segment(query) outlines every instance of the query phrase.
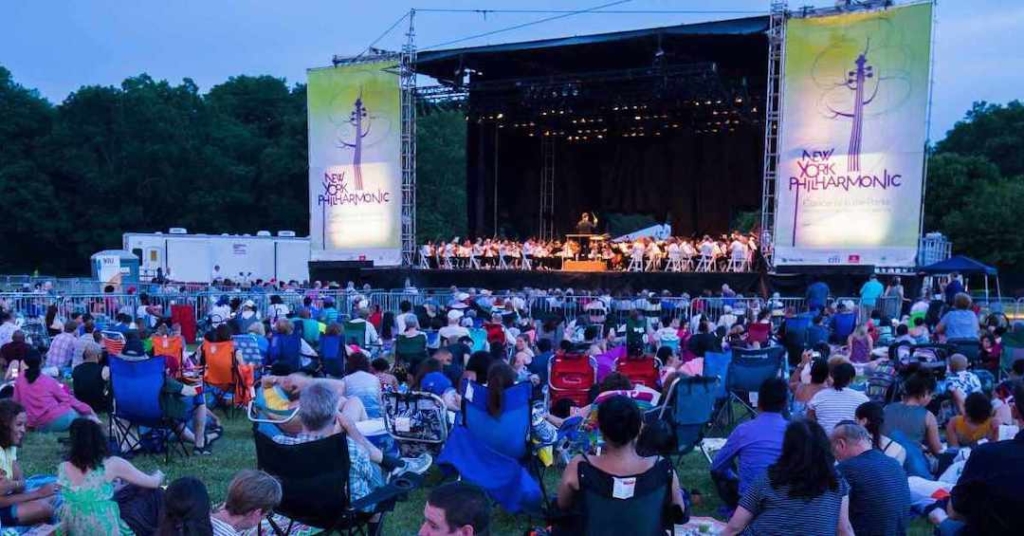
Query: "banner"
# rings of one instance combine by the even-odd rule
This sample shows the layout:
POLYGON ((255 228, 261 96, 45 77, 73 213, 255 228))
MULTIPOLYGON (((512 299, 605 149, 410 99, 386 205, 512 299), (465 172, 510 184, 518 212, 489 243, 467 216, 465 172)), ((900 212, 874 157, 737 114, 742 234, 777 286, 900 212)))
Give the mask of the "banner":
POLYGON ((311 261, 368 260, 379 266, 401 265, 401 134, 399 77, 394 62, 378 62, 308 70, 308 117, 310 222, 311 261))
POLYGON ((914 266, 918 244, 930 79, 932 3, 832 16, 788 19, 786 31, 779 165, 776 187, 775 262, 779 265, 843 265, 914 266))

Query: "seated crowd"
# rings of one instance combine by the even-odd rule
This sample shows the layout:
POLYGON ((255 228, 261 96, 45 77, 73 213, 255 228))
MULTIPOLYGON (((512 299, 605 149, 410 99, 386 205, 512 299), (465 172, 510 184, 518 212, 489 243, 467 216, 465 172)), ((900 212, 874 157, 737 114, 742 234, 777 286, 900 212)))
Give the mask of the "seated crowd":
POLYGON ((163 359, 161 409, 173 432, 197 454, 210 456, 223 431, 212 408, 254 401, 255 432, 284 449, 344 436, 350 502, 374 496, 401 476, 419 475, 438 464, 447 475, 458 469, 463 481, 434 488, 427 498, 421 534, 487 534, 491 500, 512 512, 545 512, 553 532, 562 534, 628 532, 655 534, 690 517, 695 491, 676 475, 671 458, 675 451, 652 411, 671 398, 676 381, 714 376, 713 364, 733 352, 778 349, 782 366, 756 388, 736 395, 757 409, 753 419, 735 427, 711 459, 709 472, 722 504, 723 534, 786 534, 796 525, 807 534, 905 534, 913 515, 929 518, 943 534, 1009 533, 1016 529, 1024 435, 1015 435, 1024 416, 1024 358, 1003 371, 1002 338, 1014 330, 980 323, 967 294, 956 293, 933 314, 921 316, 916 302, 895 322, 873 306, 824 303, 805 312, 745 307, 740 300, 716 309, 666 307, 651 296, 609 315, 618 300, 596 293, 579 302, 580 308, 553 307, 531 316, 531 295, 499 301, 486 294, 456 294, 452 302, 414 307, 406 301, 397 312, 362 309, 344 322, 329 299, 261 314, 250 303, 219 300, 215 317, 193 353, 169 318, 123 317, 101 334, 86 315, 66 320, 44 356, 16 329, 0 351, 10 390, 0 407, 0 522, 4 527, 55 521, 68 533, 234 534, 257 527, 283 500, 278 475, 243 470, 232 480, 224 505, 212 509, 205 485, 195 478, 180 478, 162 490, 163 473, 145 474, 109 450, 131 453, 130 438, 117 433, 108 441, 100 423, 110 411, 117 366, 163 359), (409 453, 373 423, 390 419, 388 396, 408 392, 428 393, 441 402, 451 436, 445 445, 409 453), (555 500, 549 505, 541 493, 510 494, 510 481, 528 491, 530 476, 498 468, 507 461, 519 468, 521 453, 471 425, 475 405, 499 428, 517 408, 523 392, 530 436, 526 457, 564 466, 555 500), (70 433, 67 459, 48 480, 25 479, 18 464, 18 448, 27 433, 70 433), (567 361, 584 368, 584 392, 568 394, 555 377, 567 361), (140 502, 159 505, 149 526, 125 511, 138 511, 140 502), (649 515, 622 516, 618 499, 649 515), (993 379, 1002 372, 1010 377, 998 385, 993 379), (492 470, 473 473, 474 463, 492 470), (216 372, 227 365, 227 380, 216 372))

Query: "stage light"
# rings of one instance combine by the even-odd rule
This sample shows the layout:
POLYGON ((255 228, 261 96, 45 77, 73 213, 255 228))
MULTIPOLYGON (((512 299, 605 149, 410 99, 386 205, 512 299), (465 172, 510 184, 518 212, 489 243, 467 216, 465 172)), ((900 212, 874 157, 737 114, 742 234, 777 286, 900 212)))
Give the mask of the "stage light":
POLYGON ((638 115, 633 118, 638 121, 641 120, 641 116, 638 115))
POLYGON ((497 116, 497 119, 503 119, 504 117, 503 113, 499 113, 497 116))

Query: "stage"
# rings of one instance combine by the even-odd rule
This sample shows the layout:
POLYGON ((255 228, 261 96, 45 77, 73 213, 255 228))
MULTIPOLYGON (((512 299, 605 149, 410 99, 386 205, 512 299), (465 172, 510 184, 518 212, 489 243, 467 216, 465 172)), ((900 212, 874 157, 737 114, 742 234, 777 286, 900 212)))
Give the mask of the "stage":
MULTIPOLYGON (((776 291, 785 296, 802 296, 814 276, 826 282, 835 296, 856 296, 873 267, 861 267, 853 269, 836 267, 819 273, 809 269, 803 274, 745 273, 596 272, 499 270, 432 270, 400 268, 376 268, 345 263, 326 263, 310 262, 311 280, 334 281, 344 284, 351 281, 358 287, 367 284, 374 288, 399 289, 409 284, 418 288, 486 288, 494 291, 527 288, 556 288, 592 291, 600 289, 615 293, 634 293, 644 290, 659 292, 668 290, 672 295, 680 295, 685 292, 695 297, 707 290, 718 296, 724 283, 737 292, 765 297, 776 291)), ((914 288, 914 277, 903 276, 905 288, 914 288)))

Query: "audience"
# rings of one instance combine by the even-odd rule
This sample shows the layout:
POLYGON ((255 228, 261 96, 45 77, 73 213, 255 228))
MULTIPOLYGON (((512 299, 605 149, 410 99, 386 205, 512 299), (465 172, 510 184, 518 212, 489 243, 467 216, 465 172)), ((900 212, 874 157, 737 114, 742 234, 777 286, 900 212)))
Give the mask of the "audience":
POLYGON ((97 413, 104 413, 110 411, 110 400, 108 386, 110 375, 109 367, 100 364, 101 350, 98 345, 89 345, 84 350, 81 363, 77 364, 72 371, 72 381, 74 397, 89 405, 97 413))
POLYGON ((211 503, 207 489, 201 480, 194 477, 184 477, 171 482, 165 491, 163 508, 156 536, 210 536, 214 534, 210 514, 211 503))
POLYGON ((728 536, 740 534, 791 534, 795 532, 820 535, 837 534, 845 536, 854 534, 849 517, 849 486, 836 469, 828 438, 821 426, 811 420, 797 420, 786 427, 781 455, 740 499, 739 505, 721 535, 728 536))
POLYGON ((790 386, 793 391, 793 411, 795 416, 803 416, 806 411, 807 405, 816 394, 828 387, 829 369, 827 361, 822 358, 812 358, 812 351, 804 351, 800 365, 794 369, 790 379, 790 386), (804 371, 809 367, 809 384, 803 381, 804 371))
POLYGON ((906 451, 902 445, 881 433, 881 429, 884 423, 884 410, 882 405, 877 402, 871 401, 858 406, 855 414, 857 422, 867 430, 871 437, 872 446, 883 453, 897 461, 902 467, 906 459, 906 451))
POLYGON ((999 436, 999 426, 994 417, 991 403, 986 395, 980 392, 974 392, 967 396, 964 405, 964 413, 953 417, 946 425, 946 440, 949 448, 962 447, 975 447, 981 440, 997 441, 999 436))
MULTIPOLYGON (((658 489, 650 480, 658 482, 661 477, 669 495, 661 504, 671 504, 677 507, 678 519, 654 519, 642 515, 631 519, 613 518, 614 512, 603 516, 607 522, 600 527, 603 532, 612 533, 617 529, 627 529, 636 534, 655 534, 687 515, 679 482, 670 460, 659 457, 643 457, 636 452, 636 442, 640 433, 642 418, 636 403, 624 396, 614 396, 602 402, 598 417, 599 429, 604 442, 602 453, 595 456, 577 456, 572 459, 563 473, 558 489, 557 503, 560 510, 567 511, 580 506, 577 502, 581 489, 581 480, 594 481, 591 485, 612 492, 612 480, 625 477, 635 478, 635 490, 658 489)), ((589 533, 600 529, 596 527, 581 526, 576 533, 589 533)), ((599 512, 588 512, 581 516, 580 523, 592 516, 602 518, 599 512)))
POLYGON ((849 387, 856 374, 855 368, 849 362, 841 362, 831 367, 830 375, 832 380, 831 388, 824 389, 817 393, 807 404, 807 418, 818 422, 826 432, 830 434, 836 423, 841 421, 854 419, 856 408, 869 400, 865 394, 849 387))
POLYGON ((28 417, 24 408, 13 399, 0 400, 0 470, 2 474, 0 481, 0 526, 30 525, 50 520, 54 513, 54 496, 58 489, 57 484, 48 484, 29 491, 26 487, 26 481, 18 461, 18 450, 27 432, 28 417))
POLYGON ((837 469, 849 486, 849 518, 855 533, 865 535, 906 535, 910 508, 910 491, 906 474, 900 464, 874 447, 872 438, 864 427, 851 421, 843 421, 834 428, 831 438, 833 453, 838 462, 837 469))
POLYGON ((761 386, 758 393, 758 415, 752 420, 738 425, 729 436, 725 445, 717 454, 711 466, 711 475, 720 496, 727 507, 733 510, 752 484, 778 457, 782 450, 783 437, 787 426, 786 418, 782 414, 786 407, 788 397, 787 386, 782 379, 767 379, 761 386))
MULTIPOLYGON (((932 399, 935 383, 934 377, 925 372, 918 372, 911 375, 904 383, 904 392, 901 401, 886 405, 884 413, 884 422, 880 431, 891 438, 896 431, 913 446, 924 446, 935 456, 945 451, 940 441, 937 418, 927 408, 932 399)), ((905 443, 904 448, 910 448, 905 443)))
POLYGON ((228 486, 226 501, 211 514, 210 520, 214 536, 238 536, 258 526, 263 519, 281 502, 283 494, 280 482, 272 476, 264 472, 255 470, 243 470, 235 475, 228 486))
POLYGON ((478 536, 490 534, 491 508, 490 499, 479 489, 463 481, 457 481, 437 486, 428 494, 423 514, 424 519, 419 532, 419 536, 478 536))
POLYGON ((970 296, 960 291, 953 299, 953 308, 942 317, 934 331, 943 336, 945 340, 978 340, 979 334, 979 321, 976 313, 971 309, 972 303, 970 296))
POLYGON ((123 459, 108 454, 106 438, 100 425, 94 421, 78 418, 70 425, 70 446, 67 460, 58 466, 57 477, 63 501, 57 515, 66 534, 132 534, 131 529, 121 520, 119 506, 113 499, 115 482, 121 482, 145 488, 156 488, 163 482, 164 474, 158 470, 151 475, 145 474, 123 459))
POLYGON ((60 432, 67 431, 74 420, 80 416, 100 422, 92 408, 69 394, 64 386, 51 377, 41 374, 41 355, 33 349, 24 359, 25 370, 15 381, 13 400, 24 406, 28 419, 28 427, 34 430, 50 432, 60 432))
MULTIPOLYGON (((985 444, 974 449, 965 466, 957 484, 952 490, 948 510, 950 518, 942 522, 939 528, 941 534, 1021 534, 1024 530, 1024 518, 1021 514, 1024 510, 1024 430, 1011 440, 985 444)), ((1024 429, 1024 384, 1018 382, 1014 386, 1014 403, 1018 425, 1024 429)))

